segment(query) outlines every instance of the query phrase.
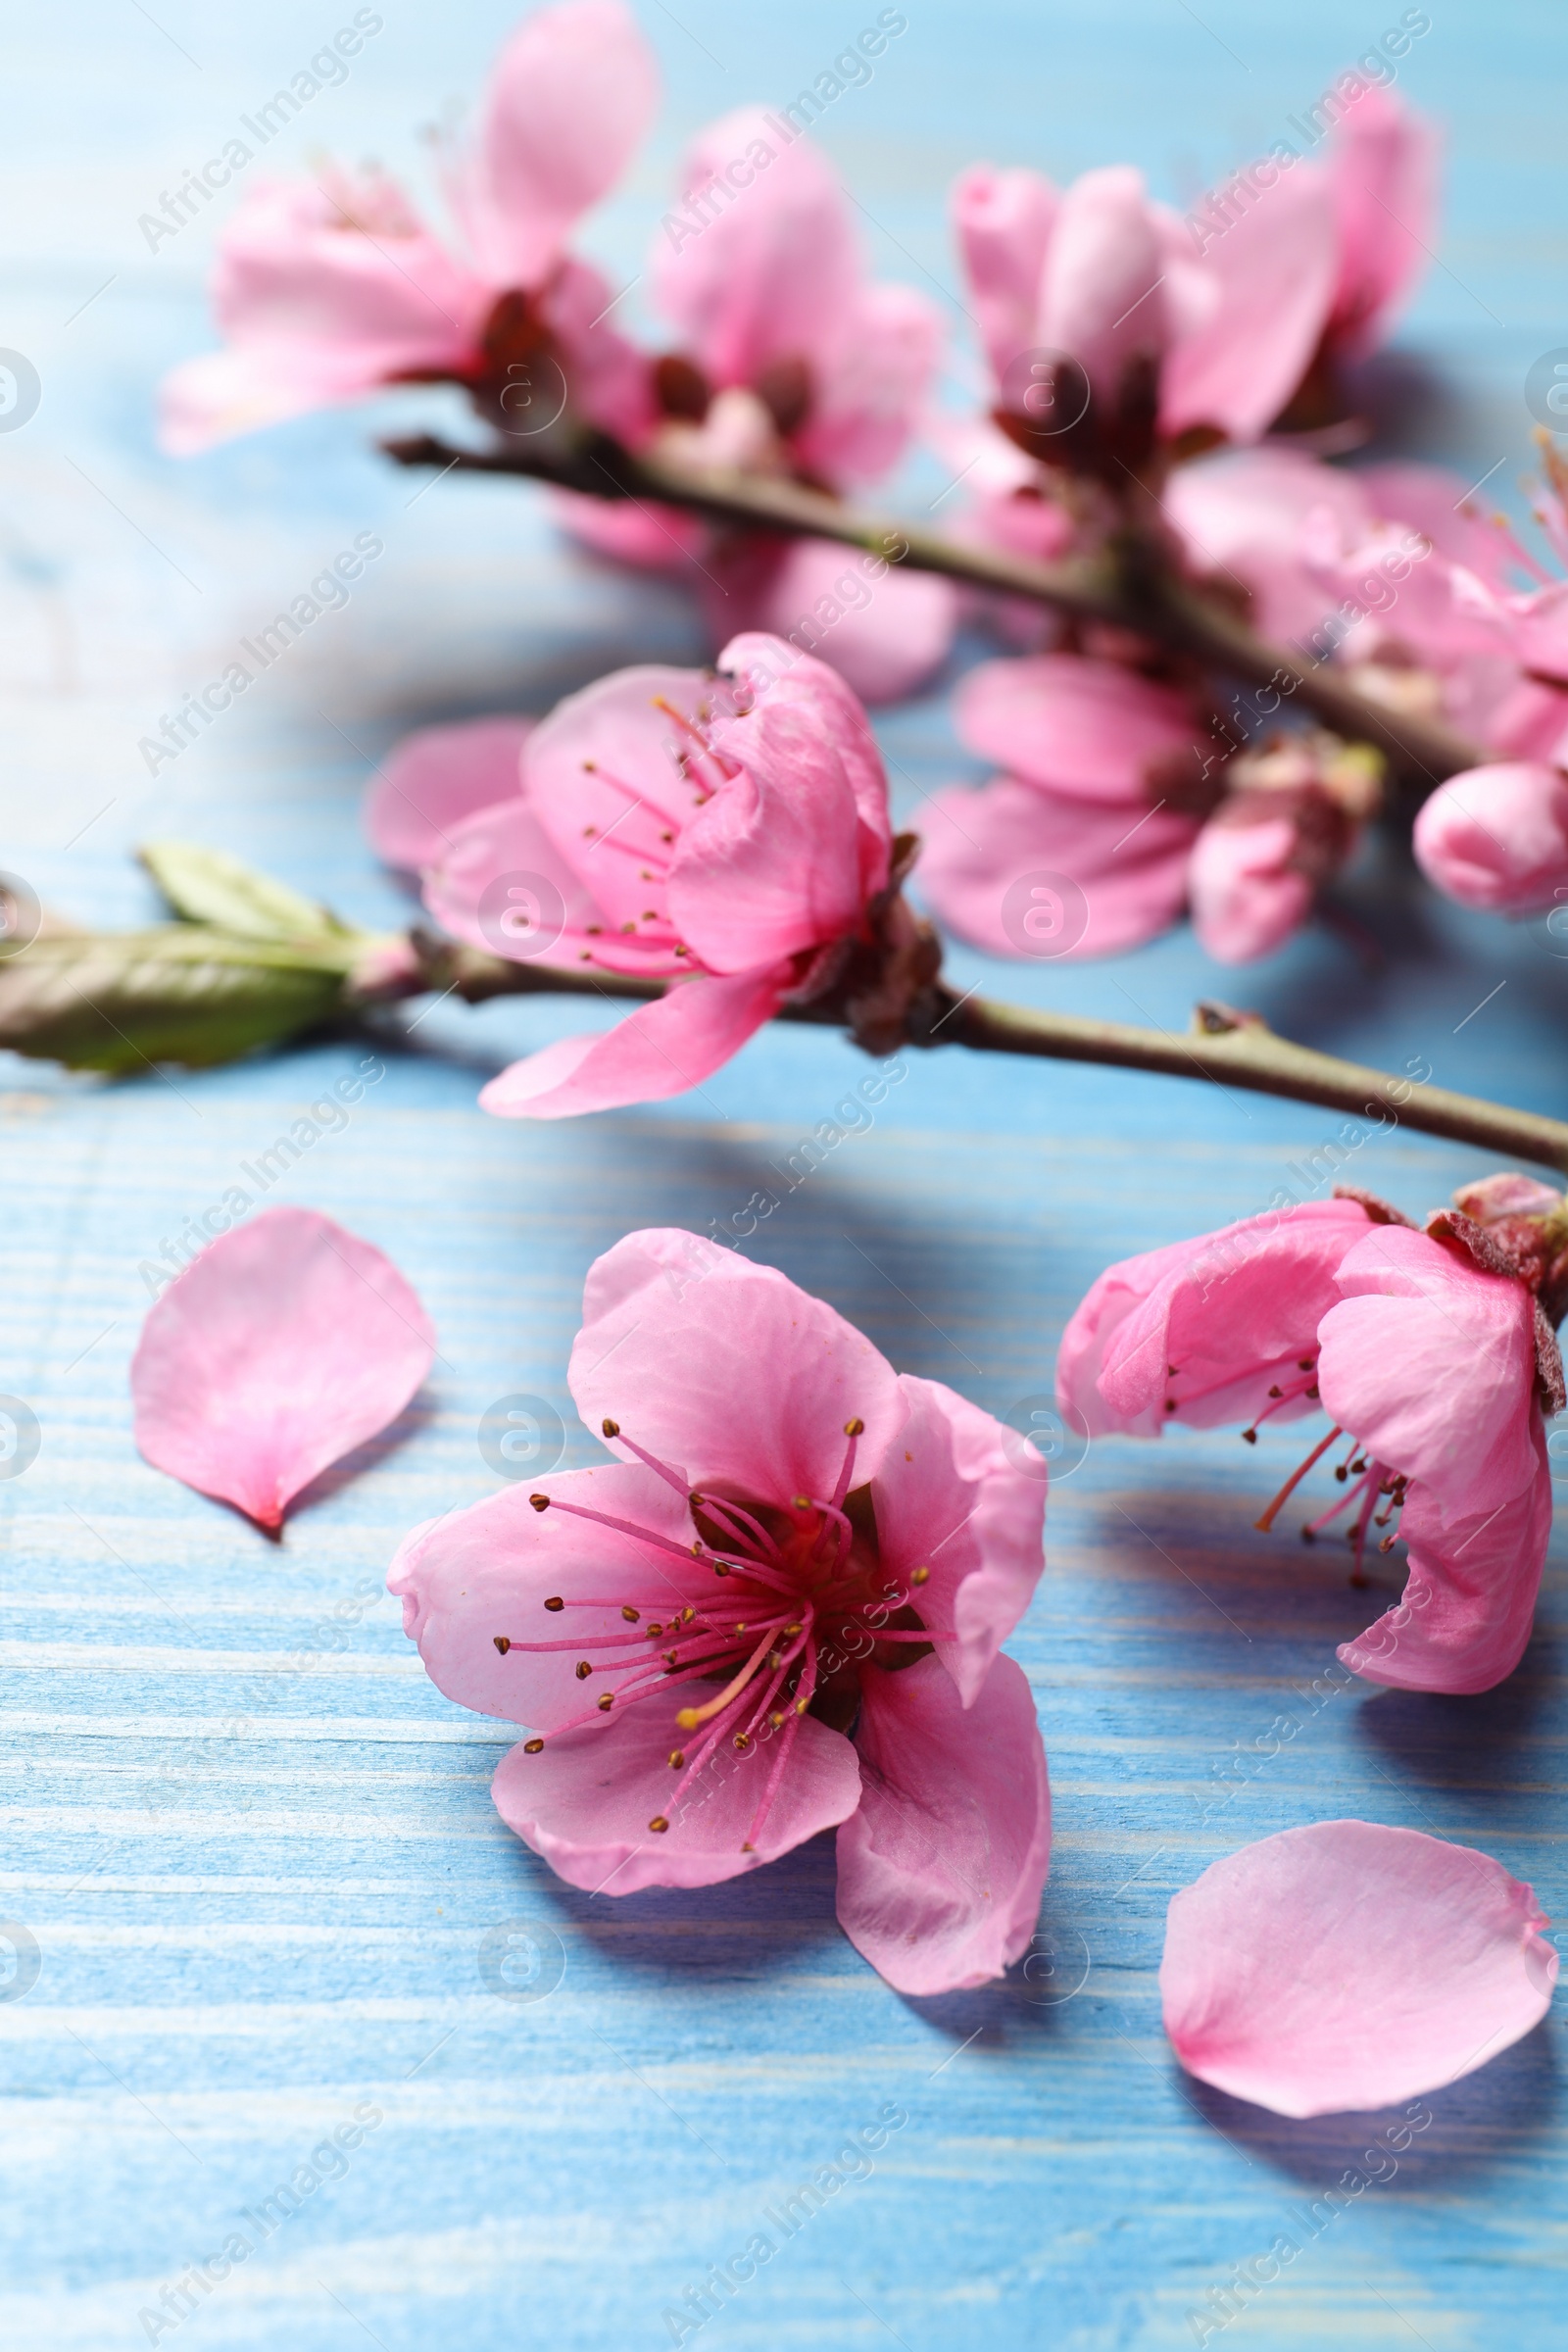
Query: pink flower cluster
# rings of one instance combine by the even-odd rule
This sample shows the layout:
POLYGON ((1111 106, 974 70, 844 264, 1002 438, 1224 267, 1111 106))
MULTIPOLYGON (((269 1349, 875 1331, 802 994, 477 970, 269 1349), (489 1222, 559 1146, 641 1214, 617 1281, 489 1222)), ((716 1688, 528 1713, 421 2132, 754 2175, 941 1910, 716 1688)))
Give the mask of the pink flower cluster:
MULTIPOLYGON (((593 1894, 711 1886, 755 1870, 827 1830, 836 1835, 839 1921, 856 1948, 902 1993, 925 1996, 995 1980, 1029 1945, 1049 1866, 1052 1801, 1032 1689, 1002 1644, 1027 1611, 1041 1572, 1047 1467, 1031 1446, 940 1383, 897 1373, 858 1331, 781 1275, 686 1232, 631 1233, 591 1267, 568 1384, 612 1459, 503 1490, 410 1533, 388 1577, 431 1678, 457 1702, 528 1730, 493 1779, 500 1815, 564 1881, 593 1894)), ((1540 1561, 1541 1393, 1561 1403, 1560 1370, 1539 1303, 1568 1281, 1560 1203, 1525 1179, 1504 1176, 1473 1188, 1421 1235, 1364 1200, 1320 1204, 1270 1238, 1256 1221, 1110 1269, 1079 1309, 1062 1347, 1063 1400, 1099 1430, 1298 1413, 1321 1398, 1353 1429, 1361 1537, 1380 1497, 1403 1518, 1412 1568, 1404 1604, 1342 1653, 1364 1676, 1421 1689, 1478 1690, 1507 1671, 1524 1640, 1540 1561)), ((1413 1832, 1344 1820, 1287 1832, 1217 1862, 1172 1901, 1160 1983, 1167 2032, 1186 2068, 1218 2087, 1294 2117, 1383 2104, 1439 2087, 1529 2031, 1547 2008, 1558 1966, 1533 1894, 1487 1856, 1413 1832)), ((277 1208, 220 1238, 150 1310, 130 1377, 145 1458, 279 1534, 286 1505, 405 1408, 434 1360, 434 1333, 416 1295, 379 1250, 316 1212, 277 1208)))
MULTIPOLYGON (((644 351, 612 320, 620 297, 569 241, 629 163, 657 103, 653 59, 622 0, 563 0, 530 16, 501 52, 473 140, 444 156, 450 234, 438 236, 381 172, 256 187, 221 242, 215 301, 225 345, 170 379, 165 435, 179 451, 395 383, 458 383, 495 431, 623 449, 839 496, 886 476, 924 433, 968 486, 959 531, 996 548, 1090 564, 1130 543, 1391 709, 1461 728, 1488 758, 1433 794, 1415 826, 1416 857, 1436 884, 1468 906, 1528 912, 1568 894, 1568 592, 1434 467, 1328 464, 1352 438, 1345 372, 1373 346, 1419 267, 1433 211, 1434 137, 1387 92, 1361 91, 1325 161, 1298 163, 1219 229, 1197 234, 1121 167, 1056 188, 1033 171, 972 168, 953 195, 957 246, 989 374, 987 414, 956 424, 931 408, 944 338, 929 297, 869 275, 849 198, 808 137, 777 116, 742 107, 699 135, 646 277, 671 348, 644 351)), ((406 1538, 390 1574, 430 1677, 451 1699, 524 1730, 493 1783, 501 1817, 565 1881, 592 1893, 713 1886, 833 1831, 842 1927, 890 1985, 918 1996, 988 1982, 1016 1962, 1032 1936, 1050 1854, 1051 1793, 1030 1684, 1004 1649, 1042 1574, 1045 1463, 974 1403, 894 1367, 825 1301, 713 1245, 663 1229, 628 1234, 589 1269, 570 1393, 612 1457, 451 1511, 406 1538)), ((717 667, 632 666, 570 696, 549 715, 424 730, 398 749, 369 799, 371 836, 457 942, 656 995, 614 1024, 548 1046, 491 1081, 487 1109, 547 1119, 663 1098, 702 1082, 780 1009, 826 1006, 861 1040, 892 1036, 937 966, 932 936, 900 896, 915 845, 893 831, 885 770, 861 702, 906 693, 944 662, 962 607, 945 580, 650 507, 559 494, 561 519, 606 557, 697 579, 717 667)), ((1357 1675, 1403 1690, 1471 1694, 1511 1674, 1529 1640, 1551 1516, 1544 1417, 1565 1403, 1555 1326, 1568 1300, 1568 1219, 1557 1192, 1509 1175, 1471 1185, 1421 1229, 1364 1194, 1276 1211, 1112 1265, 1071 1317, 1058 1361, 1062 1409, 1094 1436, 1243 1422, 1243 1439, 1323 1408, 1333 1424, 1260 1510, 1266 1533, 1318 1463, 1336 1490, 1301 1534, 1347 1525, 1355 1562, 1406 1545, 1403 1594, 1339 1653, 1357 1675)), ((1202 667, 1128 628, 1044 623, 996 599, 967 609, 1013 650, 970 670, 956 693, 956 731, 994 777, 932 797, 921 884, 934 910, 983 949, 1029 956, 1129 949, 1188 912, 1207 952, 1232 963, 1270 953, 1309 916, 1381 803, 1377 755, 1288 719, 1293 674, 1225 709, 1202 667)), ((1447 2082, 1543 2015, 1557 1969, 1533 1894, 1488 1858, 1407 1832, 1344 1821, 1287 1833, 1216 1864, 1172 1902, 1160 1987, 1172 2045, 1195 2075, 1294 2116, 1385 2102, 1447 2082)), ((434 1361, 435 1334, 416 1294, 380 1251, 312 1211, 275 1210, 214 1244, 152 1309, 131 1373, 143 1455, 275 1535, 305 1489, 405 1410, 434 1361)), ((1568 563, 1568 479, 1549 463, 1539 519, 1568 563)))
POLYGON ((1382 1552, 1405 1543, 1409 1576, 1402 1600, 1339 1652, 1353 1672, 1396 1688, 1470 1693, 1490 1689, 1515 1669, 1529 1638, 1551 1521, 1551 1484, 1542 1416, 1564 1408, 1563 1367, 1553 1330, 1568 1302, 1568 1225, 1560 1193, 1520 1175, 1472 1184, 1421 1230, 1369 1195, 1348 1194, 1272 1212, 1114 1264, 1100 1277, 1067 1325, 1058 1359, 1059 1399, 1090 1432, 1157 1437, 1169 1420, 1204 1429, 1239 1420, 1252 1445, 1262 1425, 1325 1409, 1333 1422, 1257 1520, 1265 1533, 1312 1466, 1338 1449, 1336 1496, 1301 1529, 1311 1541, 1346 1516, 1358 1573, 1375 1530, 1382 1552))
MULTIPOLYGON (((664 992, 610 1029, 549 1046, 490 1083, 480 1101, 499 1115, 559 1117, 674 1095, 702 1082, 787 1002, 808 1001, 844 976, 847 958, 889 898, 893 843, 884 767, 862 709, 838 672, 777 639, 749 634, 724 649, 717 673, 647 666, 620 671, 564 702, 544 722, 492 721, 425 732, 405 744, 370 800, 371 837, 389 860, 423 869, 426 905, 456 936, 516 958, 669 982, 664 992)), ((913 937, 912 920, 895 897, 887 917, 913 937)))
MULTIPOLYGON (((884 477, 922 437, 954 466, 958 535, 1038 558, 1090 557, 1132 529, 1279 636, 1397 710, 1446 717, 1495 756, 1435 793, 1416 828, 1417 858, 1437 886, 1470 906, 1529 913, 1568 894, 1568 592, 1465 501, 1465 484, 1429 467, 1382 465, 1351 473, 1312 453, 1355 439, 1343 378, 1384 333, 1431 247, 1437 140, 1387 87, 1349 89, 1323 160, 1299 159, 1197 222, 1152 200, 1131 168, 1093 170, 1062 190, 1032 170, 973 166, 952 192, 956 249, 991 381, 989 413, 962 420, 933 405, 945 331, 929 294, 869 275, 851 200, 794 115, 740 107, 691 144, 643 277, 670 348, 640 349, 615 321, 620 299, 569 239, 628 165, 658 102, 655 61, 623 0, 558 0, 526 19, 497 59, 475 137, 442 155, 451 234, 439 237, 382 172, 260 184, 242 199, 221 241, 214 296, 224 348, 177 368, 166 388, 165 438, 178 451, 389 384, 446 380, 464 386, 496 433, 572 444, 597 430, 631 451, 841 495, 884 477)), ((1319 732, 1268 738, 1288 679, 1222 715, 1200 669, 1123 632, 1060 629, 995 599, 975 614, 1030 641, 1025 661, 981 668, 958 697, 959 737, 999 770, 980 792, 940 795, 921 884, 939 917, 998 954, 1098 955, 1138 945, 1189 910, 1202 945, 1222 962, 1270 954, 1308 916, 1381 801, 1378 756, 1319 732), (1077 916, 1042 941, 1015 921, 1008 891, 1039 872, 1066 876, 1077 916)), ((946 660, 961 605, 952 583, 816 541, 718 528, 675 509, 555 492, 561 520, 603 556, 690 583, 716 643, 761 632, 820 657, 870 702, 907 693, 946 660)), ((1540 516, 1558 553, 1568 548, 1561 480, 1551 481, 1540 516)))

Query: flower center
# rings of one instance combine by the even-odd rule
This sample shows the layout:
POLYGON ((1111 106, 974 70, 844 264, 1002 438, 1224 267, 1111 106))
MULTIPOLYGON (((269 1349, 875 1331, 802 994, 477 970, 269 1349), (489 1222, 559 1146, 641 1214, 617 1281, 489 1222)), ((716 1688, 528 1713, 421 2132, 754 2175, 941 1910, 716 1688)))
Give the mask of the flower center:
MULTIPOLYGON (((579 864, 585 884, 606 904, 623 912, 618 922, 611 915, 587 926, 588 934, 606 944, 581 952, 581 960, 614 970, 631 969, 676 973, 697 960, 674 924, 668 902, 669 872, 686 817, 670 811, 661 798, 613 771, 596 757, 581 760, 581 772, 624 803, 613 815, 607 815, 602 797, 595 806, 595 818, 581 827, 586 847, 579 864)), ((739 765, 714 739, 714 705, 706 700, 689 715, 661 694, 652 703, 674 731, 664 748, 695 813, 741 771, 739 765)))
MULTIPOLYGON (((881 1563, 869 1487, 852 1485, 862 1421, 856 1416, 845 1423, 846 1452, 832 1494, 759 1501, 688 1490, 676 1472, 606 1420, 603 1433, 686 1497, 698 1535, 692 1544, 562 1497, 536 1493, 529 1498, 535 1510, 559 1509, 637 1539, 652 1555, 637 1591, 604 1596, 554 1594, 542 1605, 555 1615, 573 1607, 616 1608, 628 1631, 599 1636, 590 1643, 497 1635, 497 1650, 536 1653, 578 1649, 577 1680, 614 1677, 614 1683, 551 1736, 607 1718, 676 1684, 691 1686, 671 1710, 669 1767, 675 1775, 664 1810, 652 1817, 649 1830, 662 1835, 698 1775, 724 1742, 741 1758, 771 1740, 773 1753, 742 1849, 752 1851, 777 1793, 802 1717, 810 1712, 846 1731, 858 1710, 859 1667, 870 1660, 886 1668, 911 1664, 945 1635, 924 1625, 910 1597, 930 1578, 927 1566, 913 1569, 905 1587, 881 1563), (714 1581, 711 1596, 693 1597, 692 1563, 707 1565, 714 1581), (686 1571, 677 1583, 666 1561, 686 1571)), ((524 1742, 525 1753, 538 1753, 546 1742, 537 1737, 524 1742)))
MULTIPOLYGON (((1344 1511, 1358 1503, 1358 1513, 1345 1534, 1353 1554, 1352 1584, 1365 1585, 1364 1552, 1371 1528, 1388 1528, 1378 1546, 1386 1554, 1397 1540, 1399 1521, 1411 1488, 1409 1478, 1366 1454, 1359 1441, 1350 1436, 1347 1453, 1335 1467, 1335 1478, 1345 1490, 1327 1510, 1300 1528, 1301 1541, 1310 1544, 1344 1511), (1387 1505, 1378 1512, 1380 1499, 1387 1505)), ((1317 1351, 1297 1359, 1292 1375, 1270 1386, 1267 1404, 1241 1434, 1244 1442, 1255 1446, 1259 1426, 1288 1403, 1300 1399, 1319 1400, 1317 1351)), ((1276 1517, 1293 1493, 1334 1444, 1348 1434, 1337 1424, 1299 1462, 1253 1524, 1259 1532, 1270 1533, 1276 1517)), ((1167 1386, 1165 1413, 1178 1411, 1181 1400, 1167 1386)), ((1167 1365, 1169 1382, 1179 1379, 1180 1367, 1167 1365)))

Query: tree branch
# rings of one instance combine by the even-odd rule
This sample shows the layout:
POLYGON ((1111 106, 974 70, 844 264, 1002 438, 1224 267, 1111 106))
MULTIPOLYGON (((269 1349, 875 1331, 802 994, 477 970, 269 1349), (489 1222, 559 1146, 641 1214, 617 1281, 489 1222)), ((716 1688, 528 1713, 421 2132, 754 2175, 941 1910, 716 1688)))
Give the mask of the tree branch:
MULTIPOLYGON (((1206 1002, 1198 1005, 1192 1030, 1182 1034, 959 996, 940 979, 911 1007, 906 1043, 918 1049, 959 1046, 973 1050, 1135 1069, 1313 1103, 1358 1118, 1377 1119, 1468 1144, 1507 1159, 1523 1159, 1568 1176, 1568 1123, 1511 1108, 1322 1054, 1276 1035, 1258 1017, 1206 1002)), ((564 993, 617 1000, 645 1000, 662 995, 663 984, 610 975, 590 976, 513 962, 425 934, 416 934, 416 948, 425 961, 424 986, 446 990, 473 1003, 510 995, 564 993)), ((780 1020, 842 1027, 843 1009, 830 997, 779 1009, 780 1020)))
POLYGON ((1274 708, 1295 699, 1341 734, 1377 745, 1396 774, 1421 795, 1452 773, 1486 762, 1488 753, 1439 721, 1396 713, 1358 693, 1327 665, 1262 640, 1212 598, 1164 572, 1122 563, 1114 556, 1049 565, 995 548, 964 545, 894 519, 865 514, 824 493, 786 480, 684 467, 652 456, 634 457, 606 437, 565 448, 544 436, 485 453, 459 450, 425 435, 383 443, 384 452, 403 466, 526 476, 594 497, 679 507, 736 527, 831 540, 993 592, 1047 604, 1082 619, 1124 628, 1154 639, 1214 669, 1274 694, 1274 708))

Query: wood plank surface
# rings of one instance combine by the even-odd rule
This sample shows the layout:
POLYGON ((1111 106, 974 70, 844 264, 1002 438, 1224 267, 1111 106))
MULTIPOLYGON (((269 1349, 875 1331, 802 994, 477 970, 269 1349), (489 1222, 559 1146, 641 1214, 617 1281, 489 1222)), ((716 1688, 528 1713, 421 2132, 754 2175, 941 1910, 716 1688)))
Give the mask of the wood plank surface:
MULTIPOLYGON (((498 1484, 476 1442, 486 1407, 521 1393, 563 1415, 570 1464, 597 1456, 564 1386, 585 1267, 629 1227, 727 1220, 866 1066, 831 1036, 767 1034, 690 1099, 578 1124, 500 1124, 473 1107, 485 1073, 586 1019, 579 1006, 514 1004, 216 1073, 108 1086, 0 1062, 0 1387, 38 1416, 38 1459, 0 1487, 0 1910, 37 1941, 37 1983, 0 2007, 3 2340, 24 2352, 133 2347, 632 2352, 676 2340, 667 2313, 761 2231, 772 2255, 685 2343, 948 2352, 1161 2352, 1201 2338, 1191 2315, 1284 2231, 1304 2251, 1216 2340, 1256 2352, 1410 2345, 1463 2352, 1560 2340, 1568 2199, 1557 2020, 1447 2093, 1393 2178, 1312 2231, 1310 2211, 1388 2118, 1289 2125, 1191 2082, 1163 2042, 1155 1983, 1166 1901, 1215 1856, 1286 1825, 1354 1813, 1481 1844, 1565 1914, 1564 1544, 1554 1542, 1535 1642, 1503 1690, 1466 1701, 1347 1688, 1332 1659, 1398 1585, 1393 1559, 1358 1596, 1340 1552, 1251 1531, 1295 1436, 1102 1443, 1051 1490, 1047 1576, 1011 1645, 1035 1687, 1053 1771, 1057 1840, 1034 1958, 1004 1985, 921 2003, 893 1995, 835 1928, 831 1840, 718 1889, 588 1899, 564 1886, 500 1825, 487 1788, 509 1737, 433 1690, 381 1585, 403 1531, 498 1484), (139 1268, 368 1051, 384 1074, 270 1195, 321 1207, 392 1253, 436 1319, 441 1356, 403 1421, 313 1491, 278 1547, 139 1460, 125 1374, 148 1297, 139 1268), (781 2228, 788 2199, 889 2104, 907 2119, 817 2214, 781 2228), (141 2316, 237 2231, 254 2249, 170 2327, 141 2316), (356 2113, 365 2136, 288 2215, 266 2201, 356 2113)), ((677 593, 608 574, 564 548, 527 489, 395 475, 368 452, 369 427, 441 411, 422 394, 294 425, 183 465, 156 453, 150 412, 159 372, 209 342, 202 290, 215 211, 149 254, 136 220, 353 12, 99 0, 42 13, 9 5, 3 342, 39 368, 40 413, 0 444, 0 702, 5 723, 3 861, 77 919, 133 921, 153 904, 128 853, 153 831, 215 840, 372 919, 406 904, 362 845, 356 804, 372 764, 410 724, 485 709, 533 709, 625 659, 696 656, 700 640, 677 593), (137 740, 361 529, 386 542, 352 599, 156 780, 137 740)), ((1048 1394, 1061 1322, 1105 1260, 1250 1211, 1341 1131, 1329 1114, 1128 1075, 910 1054, 885 1102, 747 1245, 859 1322, 893 1360, 1014 1416, 1048 1394)), ((885 271, 953 288, 940 191, 964 162, 1140 163, 1177 200, 1259 151, 1399 12, 1216 1, 920 2, 865 88, 846 92, 823 126, 885 271)), ((1446 242, 1402 334, 1401 447, 1451 462, 1512 506, 1530 446, 1524 369, 1566 334, 1565 20, 1543 0, 1448 0, 1400 77, 1449 127, 1446 242)), ((1072 971, 952 958, 963 985, 1178 1027, 1197 993, 1237 995, 1305 1041, 1560 1114, 1568 1076, 1568 970, 1544 938, 1436 906, 1385 849, 1342 888, 1347 929, 1317 928, 1255 972, 1219 973, 1185 936, 1072 971)), ((589 238, 618 282, 633 275, 689 132, 730 104, 789 98, 876 12, 648 1, 670 96, 660 133, 589 238)), ((422 172, 416 128, 478 81, 511 12, 386 4, 383 29, 276 148, 291 169, 324 149, 422 172)), ((1418 1214, 1482 1168, 1472 1152, 1396 1135, 1351 1150, 1352 1177, 1418 1214)), ((966 761, 937 691, 880 722, 905 821, 966 761)), ((929 462, 901 494, 919 513, 946 485, 929 462)))

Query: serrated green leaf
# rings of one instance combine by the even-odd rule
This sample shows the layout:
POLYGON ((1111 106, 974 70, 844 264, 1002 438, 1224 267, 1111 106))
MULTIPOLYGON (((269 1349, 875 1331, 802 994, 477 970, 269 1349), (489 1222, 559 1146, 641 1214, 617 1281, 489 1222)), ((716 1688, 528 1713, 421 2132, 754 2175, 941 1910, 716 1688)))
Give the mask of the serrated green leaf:
POLYGON ((186 921, 213 925, 245 938, 281 941, 354 937, 353 929, 318 903, 219 850, 175 839, 144 844, 138 856, 173 908, 186 921))
POLYGON ((0 965, 0 1047, 74 1067, 126 1075, 165 1061, 199 1067, 219 1065, 262 1045, 280 1042, 340 1010, 346 998, 341 939, 281 944, 192 923, 117 935, 46 936, 0 965))

